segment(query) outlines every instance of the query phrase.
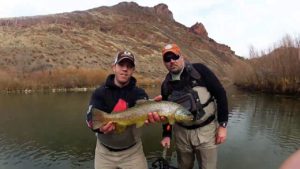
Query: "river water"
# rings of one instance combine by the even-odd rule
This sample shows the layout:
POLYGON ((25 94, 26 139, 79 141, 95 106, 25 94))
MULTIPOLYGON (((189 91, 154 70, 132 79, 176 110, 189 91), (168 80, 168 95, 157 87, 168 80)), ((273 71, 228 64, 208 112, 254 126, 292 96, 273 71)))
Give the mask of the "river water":
MULTIPOLYGON (((93 168, 93 161, 95 144, 96 140, 94 134, 85 126, 85 114, 91 94, 90 92, 84 93, 76 93, 18 94, 0 94, 0 169, 89 169, 93 168)), ((278 168, 283 161, 291 154, 300 148, 300 98, 295 97, 242 92, 235 89, 228 89, 227 93, 229 101, 229 106, 230 116, 228 128, 228 138, 225 144, 219 145, 218 164, 218 169, 271 169, 278 168)), ((151 124, 153 125, 143 127, 143 138, 144 149, 150 167, 157 157, 161 155, 162 149, 159 144, 161 137, 161 128, 159 124, 151 124)), ((168 152, 168 156, 171 164, 176 166, 176 154, 173 147, 168 152)), ((147 89, 148 94, 152 97, 160 92, 156 89, 147 89)), ((195 162, 195 169, 197 165, 195 162)))

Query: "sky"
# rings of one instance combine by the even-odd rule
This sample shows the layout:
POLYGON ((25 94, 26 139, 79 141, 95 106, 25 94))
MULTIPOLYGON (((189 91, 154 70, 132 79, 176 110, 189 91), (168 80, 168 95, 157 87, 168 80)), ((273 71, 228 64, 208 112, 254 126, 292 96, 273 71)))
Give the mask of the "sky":
MULTIPOLYGON (((185 26, 189 27, 197 22, 201 22, 206 28, 209 37, 220 43, 228 45, 238 56, 249 57, 249 50, 251 45, 258 51, 262 51, 267 50, 280 41, 287 34, 297 39, 300 34, 300 1, 296 0, 196 0, 140 0, 131 0, 142 6, 152 7, 160 3, 165 3, 172 12, 175 20, 185 26)), ((42 15, 66 12, 71 12, 77 10, 85 10, 102 6, 111 6, 123 1, 117 0, 0 0, 0 18, 26 16, 42 15)))

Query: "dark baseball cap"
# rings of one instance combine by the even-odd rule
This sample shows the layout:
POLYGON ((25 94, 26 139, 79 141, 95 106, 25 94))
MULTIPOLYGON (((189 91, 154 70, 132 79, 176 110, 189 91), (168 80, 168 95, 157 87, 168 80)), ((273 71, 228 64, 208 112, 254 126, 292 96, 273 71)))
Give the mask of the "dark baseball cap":
POLYGON ((114 65, 115 64, 117 64, 121 61, 125 59, 126 59, 131 62, 132 62, 132 63, 135 67, 135 58, 133 54, 131 52, 127 51, 122 51, 118 53, 115 59, 114 65))

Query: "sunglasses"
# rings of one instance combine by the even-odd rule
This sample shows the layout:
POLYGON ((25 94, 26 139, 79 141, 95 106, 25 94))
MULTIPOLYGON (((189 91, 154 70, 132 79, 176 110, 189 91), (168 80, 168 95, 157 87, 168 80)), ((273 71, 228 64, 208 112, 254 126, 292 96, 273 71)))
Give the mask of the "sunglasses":
POLYGON ((164 62, 168 63, 169 62, 172 60, 176 61, 177 60, 181 57, 178 55, 172 54, 168 54, 170 55, 165 55, 163 58, 164 62))

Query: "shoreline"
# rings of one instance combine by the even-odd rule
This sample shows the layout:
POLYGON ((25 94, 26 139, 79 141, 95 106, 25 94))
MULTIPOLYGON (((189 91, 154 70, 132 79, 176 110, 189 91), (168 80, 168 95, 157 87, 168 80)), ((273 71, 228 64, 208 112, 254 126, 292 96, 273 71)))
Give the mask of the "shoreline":
POLYGON ((95 87, 84 87, 82 88, 61 88, 45 89, 26 89, 10 90, 2 90, 1 89, 0 94, 24 94, 41 93, 55 93, 72 92, 84 92, 91 91, 97 88, 95 87))
MULTIPOLYGON (((28 89, 10 90, 0 90, 0 94, 25 94, 46 93, 59 93, 78 92, 91 92, 95 90, 98 86, 94 86, 96 87, 84 87, 66 88, 61 88, 43 89, 28 89)), ((298 92, 293 93, 289 92, 288 93, 276 92, 267 91, 261 90, 257 90, 253 88, 249 89, 251 88, 242 87, 237 85, 232 85, 235 87, 239 90, 247 92, 253 92, 266 94, 273 95, 282 95, 291 96, 300 97, 300 93, 298 92)), ((140 84, 139 87, 146 88, 155 88, 159 85, 155 84, 150 84, 148 85, 140 84)))
POLYGON ((236 87, 240 90, 248 92, 254 92, 267 94, 274 95, 280 95, 293 96, 300 97, 300 91, 295 91, 291 92, 291 91, 284 92, 278 91, 267 89, 256 88, 245 86, 237 85, 233 85, 236 87))
MULTIPOLYGON (((0 90, 0 94, 24 94, 41 93, 59 93, 76 92, 87 92, 95 90, 99 85, 98 86, 92 87, 84 87, 66 88, 61 88, 43 89, 26 89, 8 90, 0 90)), ((151 84, 147 85, 143 84, 140 84, 139 87, 146 88, 154 88, 158 86, 157 84, 151 84)))

